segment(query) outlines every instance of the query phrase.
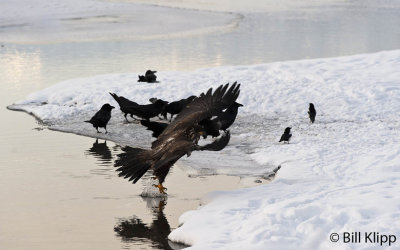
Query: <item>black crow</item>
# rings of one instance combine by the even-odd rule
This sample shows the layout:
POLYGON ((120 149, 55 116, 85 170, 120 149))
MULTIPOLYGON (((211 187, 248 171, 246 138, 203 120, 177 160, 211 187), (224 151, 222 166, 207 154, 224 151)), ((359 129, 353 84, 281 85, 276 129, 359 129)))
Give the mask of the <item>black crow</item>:
POLYGON ((105 103, 101 108, 90 120, 84 122, 86 122, 91 123, 96 129, 98 133, 100 133, 98 129, 99 127, 101 128, 102 126, 105 130, 107 135, 107 133, 108 133, 106 128, 107 124, 111 117, 111 112, 113 108, 115 108, 116 107, 109 105, 111 104, 105 103))
POLYGON ((311 122, 314 123, 316 115, 316 111, 312 102, 311 104, 310 102, 309 107, 309 112, 308 110, 309 117, 311 122))
POLYGON ((182 99, 181 100, 172 102, 167 105, 164 110, 162 114, 167 121, 167 113, 171 114, 170 121, 172 121, 172 119, 175 114, 180 114, 178 113, 182 111, 182 109, 186 107, 186 105, 193 101, 196 97, 197 96, 190 96, 190 97, 182 99))
POLYGON ((235 120, 237 116, 238 110, 238 108, 243 106, 242 104, 235 102, 220 115, 216 118, 212 120, 214 120, 220 124, 220 129, 225 131, 228 128, 232 125, 235 120))
POLYGON ((168 125, 153 143, 150 150, 138 149, 132 149, 120 155, 116 161, 114 166, 118 167, 119 175, 129 179, 135 183, 151 168, 156 179, 158 179, 159 184, 154 186, 159 188, 160 193, 164 193, 165 188, 162 185, 171 167, 184 155, 190 156, 191 152, 197 150, 208 150, 217 151, 222 149, 228 144, 230 137, 229 131, 223 134, 220 139, 204 146, 198 146, 199 137, 204 133, 204 128, 198 123, 209 117, 218 116, 225 109, 232 105, 238 97, 240 92, 240 84, 234 83, 229 88, 229 84, 219 86, 214 92, 210 89, 204 94, 194 100, 183 109, 172 123, 168 125))
MULTIPOLYGON (((149 98, 149 102, 153 103, 153 104, 158 100, 160 100, 158 98, 154 97, 153 98, 149 98)), ((159 116, 163 114, 162 113, 158 115, 158 117, 161 121, 163 118, 159 116)), ((170 102, 166 102, 167 104, 170 102)))
POLYGON ((156 138, 165 130, 165 128, 169 125, 166 123, 157 122, 145 120, 141 120, 140 122, 143 126, 147 127, 147 130, 153 131, 152 136, 156 138))
POLYGON ((289 143, 289 141, 292 135, 290 132, 291 128, 289 127, 287 127, 282 135, 280 141, 278 142, 282 142, 282 140, 285 144, 285 142, 289 143))
POLYGON ((130 108, 130 112, 131 110, 132 114, 143 119, 148 120, 154 117, 159 115, 164 109, 168 102, 160 99, 157 99, 154 103, 142 105, 132 106, 130 108))
POLYGON ((142 75, 137 76, 139 77, 139 78, 138 82, 142 82, 155 83, 157 78, 157 76, 155 74, 157 71, 148 70, 146 71, 144 76, 142 75))
POLYGON ((120 107, 120 109, 124 114, 126 121, 128 121, 127 117, 128 113, 134 119, 131 107, 139 105, 135 102, 131 101, 128 99, 122 96, 119 96, 114 93, 110 93, 112 92, 108 93, 116 100, 120 107))

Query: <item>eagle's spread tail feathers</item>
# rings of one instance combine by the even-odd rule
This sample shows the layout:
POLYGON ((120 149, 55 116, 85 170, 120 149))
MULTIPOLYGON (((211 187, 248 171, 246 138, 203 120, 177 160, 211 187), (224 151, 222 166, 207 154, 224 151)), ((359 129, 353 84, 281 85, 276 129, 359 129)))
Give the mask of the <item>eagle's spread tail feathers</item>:
POLYGON ((117 155, 120 157, 115 162, 115 167, 120 167, 115 171, 120 171, 119 176, 126 178, 129 178, 129 181, 133 181, 135 183, 145 174, 152 164, 151 155, 151 151, 145 149, 125 147, 123 150, 126 152, 117 155))

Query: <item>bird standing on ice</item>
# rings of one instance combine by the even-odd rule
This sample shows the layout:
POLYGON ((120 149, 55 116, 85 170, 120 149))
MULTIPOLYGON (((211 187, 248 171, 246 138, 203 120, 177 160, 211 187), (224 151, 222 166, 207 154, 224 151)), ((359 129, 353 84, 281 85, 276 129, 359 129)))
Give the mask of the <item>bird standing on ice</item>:
POLYGON ((285 142, 289 143, 289 141, 292 135, 290 132, 291 128, 289 127, 287 127, 281 137, 279 142, 282 142, 282 140, 285 144, 285 142))
POLYGON ((310 102, 309 107, 309 112, 308 110, 309 117, 311 122, 314 123, 316 115, 316 111, 312 102, 311 104, 310 102))
POLYGON ((101 128, 102 126, 105 130, 107 135, 107 132, 108 134, 106 127, 111 117, 111 112, 113 108, 115 108, 116 107, 109 105, 111 104, 105 103, 101 108, 90 120, 84 122, 90 123, 95 127, 98 133, 102 133, 98 130, 99 126, 101 128))

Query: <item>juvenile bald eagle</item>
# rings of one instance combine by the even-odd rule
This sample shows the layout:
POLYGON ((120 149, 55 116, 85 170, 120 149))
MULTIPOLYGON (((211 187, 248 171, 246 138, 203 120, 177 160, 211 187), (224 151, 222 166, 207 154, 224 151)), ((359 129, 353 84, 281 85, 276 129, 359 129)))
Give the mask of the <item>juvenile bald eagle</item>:
POLYGON ((160 193, 165 193, 165 189, 162 185, 170 169, 176 161, 185 155, 190 156, 191 152, 197 150, 203 150, 218 151, 223 149, 228 143, 230 139, 230 135, 229 130, 218 139, 211 143, 204 146, 198 146, 199 137, 205 133, 204 127, 200 124, 204 119, 219 115, 234 103, 238 97, 240 92, 240 85, 235 82, 229 88, 229 84, 219 86, 215 91, 211 87, 205 94, 203 93, 184 108, 173 122, 169 124, 153 143, 150 150, 126 147, 124 151, 115 162, 115 167, 118 167, 119 175, 124 177, 135 183, 151 168, 155 177, 160 183, 154 186, 159 188, 160 193))

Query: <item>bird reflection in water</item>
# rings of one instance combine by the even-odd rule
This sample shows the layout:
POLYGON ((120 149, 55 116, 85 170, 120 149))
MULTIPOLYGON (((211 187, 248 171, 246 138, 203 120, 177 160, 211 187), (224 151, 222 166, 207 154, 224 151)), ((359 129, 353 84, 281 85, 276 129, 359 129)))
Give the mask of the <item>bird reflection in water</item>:
POLYGON ((94 156, 95 158, 99 160, 101 166, 102 165, 110 165, 112 162, 112 155, 111 151, 107 145, 107 141, 104 141, 104 143, 99 143, 98 139, 97 138, 94 144, 93 142, 93 146, 89 149, 85 151, 85 154, 94 156))
POLYGON ((148 198, 142 197, 143 200, 146 201, 147 205, 153 212, 154 217, 151 225, 147 225, 139 218, 135 216, 129 219, 121 219, 118 223, 114 228, 114 230, 123 242, 131 242, 150 241, 153 247, 160 249, 182 249, 188 246, 173 243, 167 239, 167 238, 171 231, 171 229, 163 211, 166 204, 166 198, 148 198))

